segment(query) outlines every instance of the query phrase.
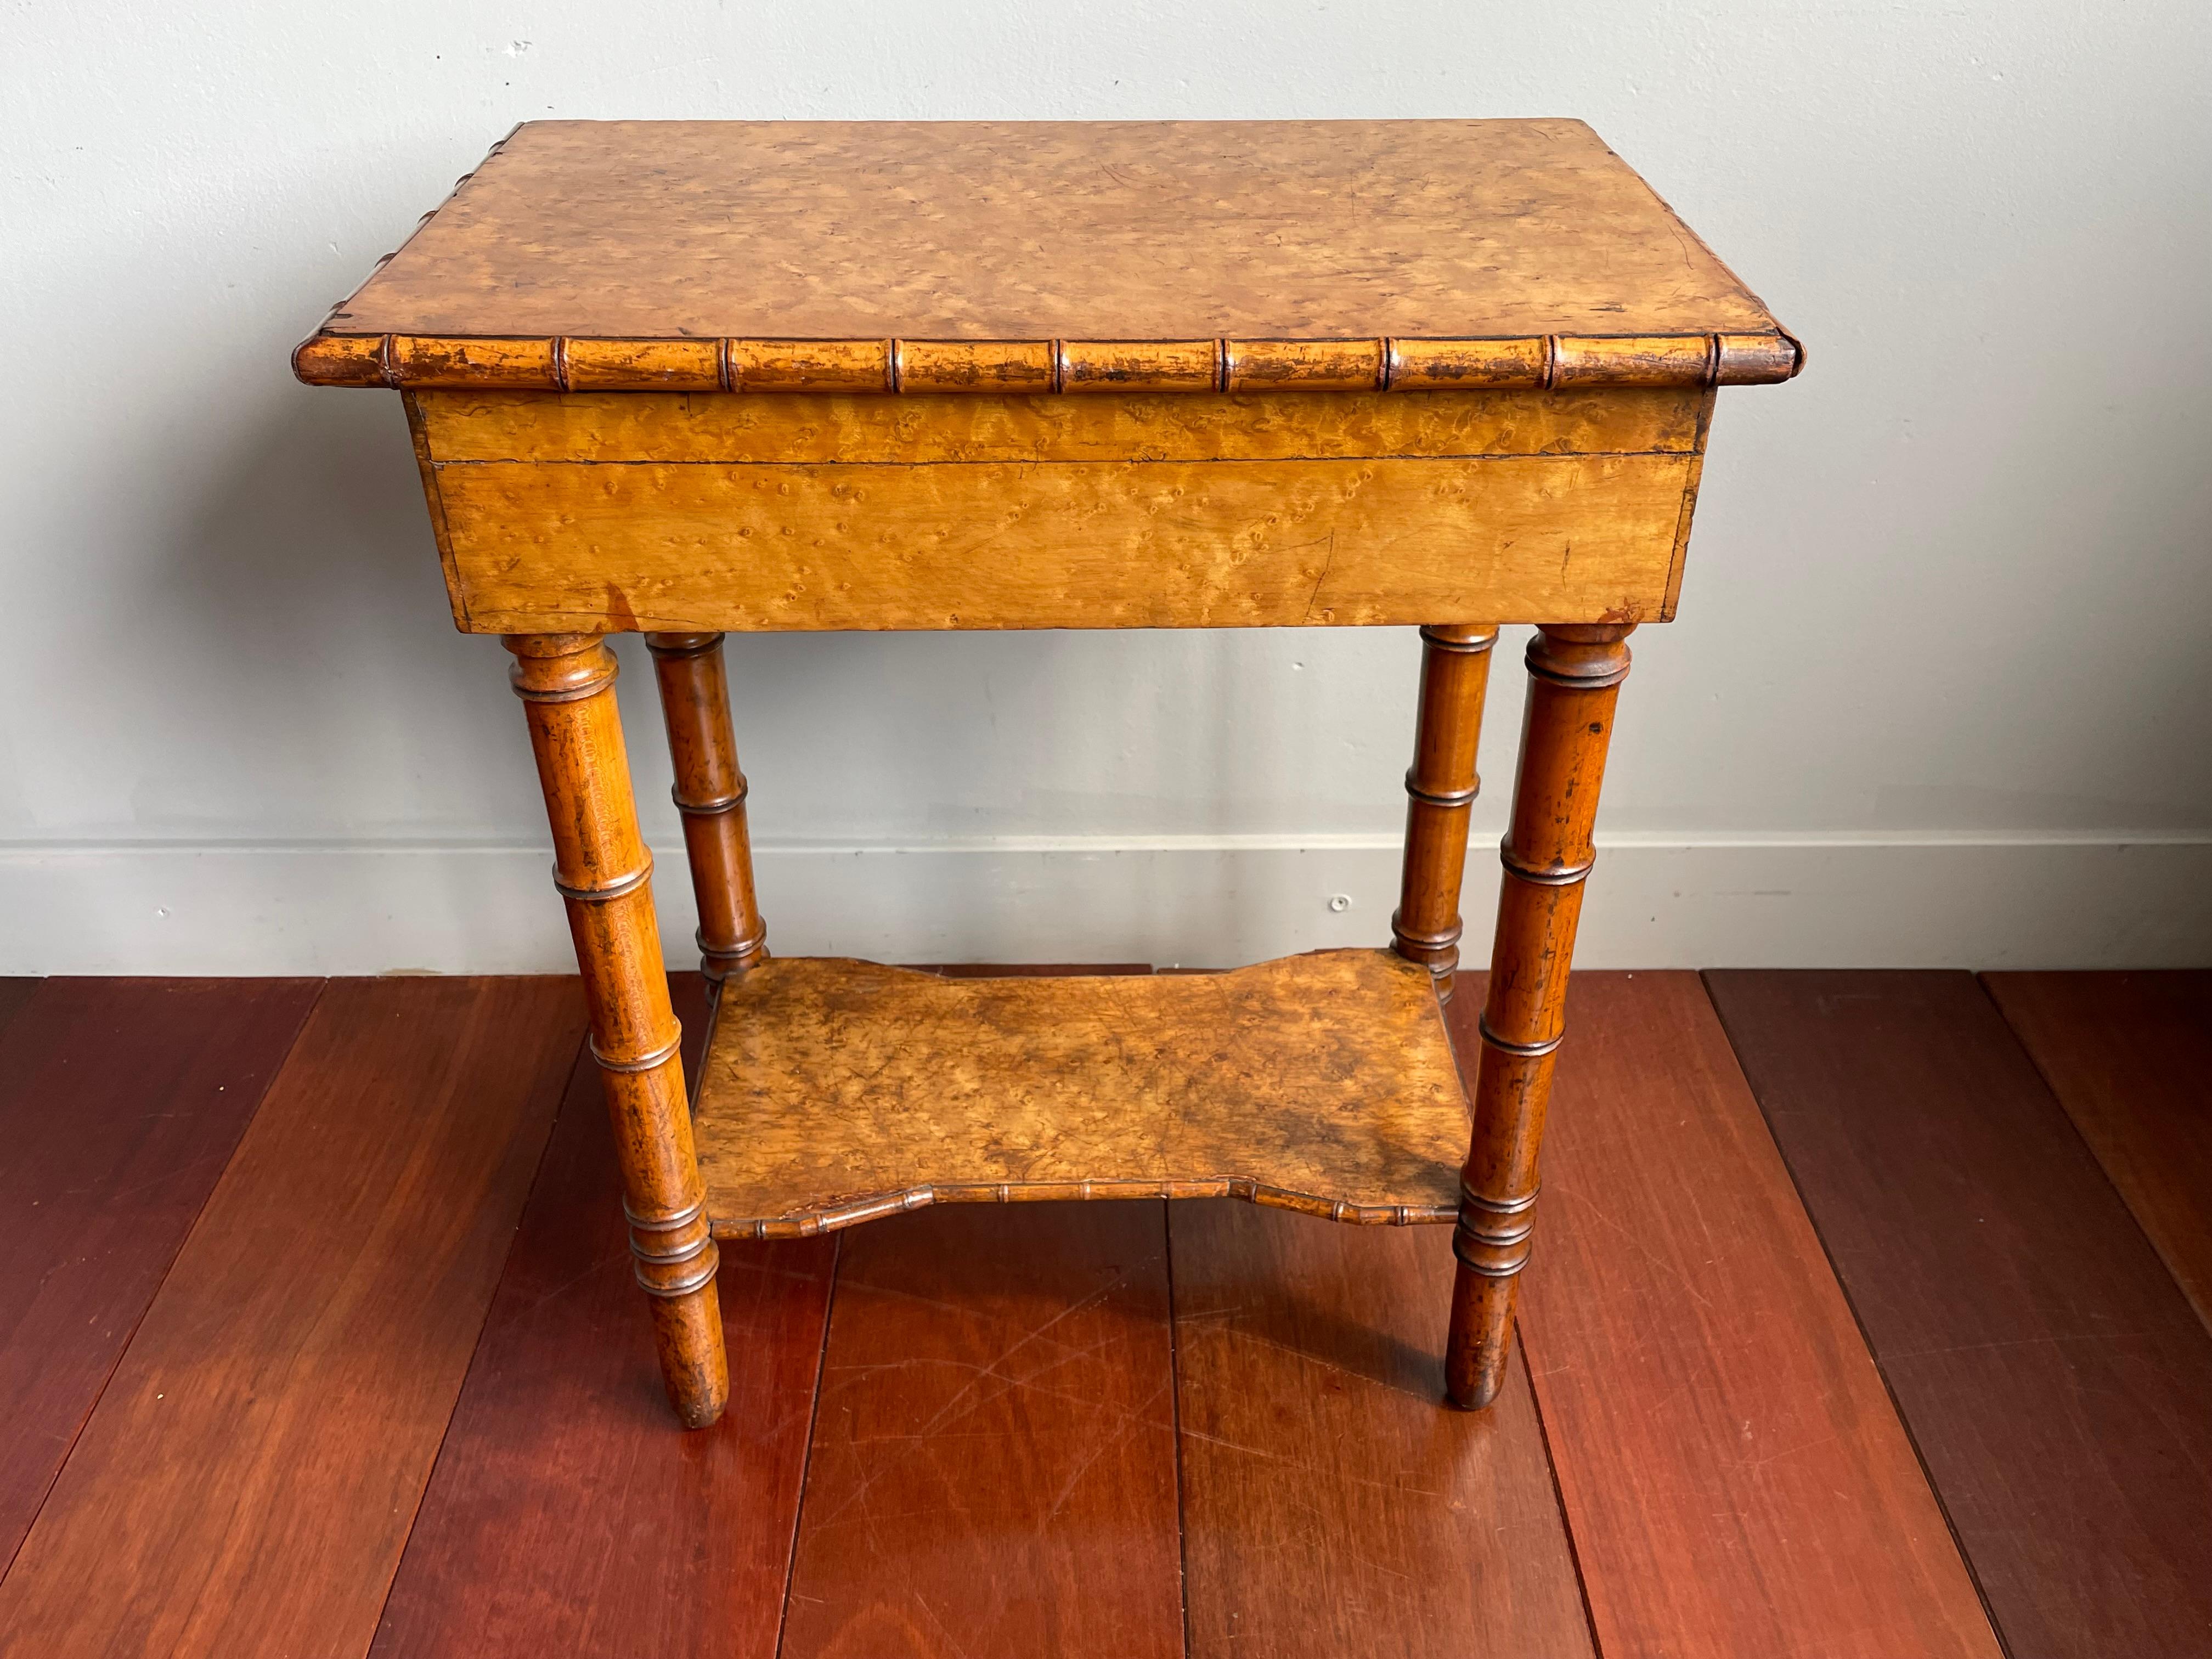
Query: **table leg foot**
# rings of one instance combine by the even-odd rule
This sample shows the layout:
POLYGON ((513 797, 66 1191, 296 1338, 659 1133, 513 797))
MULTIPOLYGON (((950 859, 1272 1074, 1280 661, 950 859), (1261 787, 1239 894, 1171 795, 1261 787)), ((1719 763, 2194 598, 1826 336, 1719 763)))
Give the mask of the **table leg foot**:
POLYGON ((1528 648, 1529 689, 1510 827, 1501 853, 1504 867, 1486 1000, 1479 1024, 1480 1047, 1471 1139, 1453 1245, 1458 1263, 1447 1346, 1447 1390, 1455 1404, 1479 1408, 1497 1396, 1510 1353, 1516 1277, 1528 1259, 1538 1183, 1538 1160, 1584 884, 1594 860, 1593 828, 1618 691, 1630 665, 1626 625, 1564 625, 1542 628, 1528 648))
POLYGON ((513 684, 525 703, 555 848, 555 882, 565 902, 590 1016, 591 1042, 614 1133, 637 1279, 651 1298, 657 1346, 668 1393, 685 1428, 706 1427, 720 1415, 728 1394, 726 1360, 714 1283, 718 1263, 696 1159, 682 1059, 653 899, 650 860, 639 830, 614 690, 617 661, 595 635, 509 635, 505 642, 517 659, 513 684))

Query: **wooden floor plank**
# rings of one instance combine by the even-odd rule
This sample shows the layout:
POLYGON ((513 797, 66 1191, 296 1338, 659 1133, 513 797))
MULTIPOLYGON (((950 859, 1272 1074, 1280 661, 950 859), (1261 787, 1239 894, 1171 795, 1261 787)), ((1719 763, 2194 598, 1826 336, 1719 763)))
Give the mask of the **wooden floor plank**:
MULTIPOLYGON (((1686 972, 1577 975, 1552 1107, 1534 1257, 1523 1277, 1520 1328, 1602 1655, 1777 1659, 1993 1659, 1998 1650, 1970 1578, 1703 989, 1686 972)), ((1465 983, 1449 1008, 1466 1057, 1474 1055, 1480 988, 1465 983)))
POLYGON ((843 1240, 782 1650, 784 1659, 1036 1655, 1142 1659, 1182 1653, 1173 1397, 1164 1204, 1137 1202, 944 1206, 871 1224, 843 1240))
POLYGON ((2212 971, 1987 973, 1983 981, 2041 1073, 2205 1323, 2212 1330, 2212 971))
POLYGON ((315 1000, 319 980, 167 981, 64 978, 0 981, 0 1573, 4 1573, 122 1352, 315 1000))
POLYGON ((584 1029, 582 1000, 573 980, 334 981, 327 987, 173 1266, 0 1589, 0 1652, 11 1659, 263 1658, 358 1655, 366 1650, 584 1029))
MULTIPOLYGON (((611 1131, 595 1065, 580 1056, 375 1639, 375 1656, 591 1659, 642 1654, 771 1659, 776 1647, 837 1241, 724 1244, 718 1282, 731 1360, 732 1397, 722 1421, 697 1434, 679 1430, 662 1390, 644 1298, 633 1274, 611 1131)), ((701 981, 693 974, 674 981, 690 1062, 707 1024, 701 981)))
POLYGON ((1710 982, 1732 1038, 2012 1652, 2024 1659, 2180 1659, 2212 1651, 2212 1340, 1992 1003, 1966 973, 1716 973, 1710 982))
POLYGON ((1448 1228, 1354 1228, 1224 1200, 1176 1204, 1170 1212, 1189 1630, 1193 1656, 1516 1655, 1564 1659, 1592 1652, 1588 1623, 1526 1374, 1517 1364, 1500 1400, 1486 1413, 1455 1412, 1442 1399, 1442 1346, 1454 1269, 1448 1228))
POLYGON ((34 976, 9 976, 0 979, 0 1033, 3 1033, 16 1011, 27 1000, 43 981, 34 976))

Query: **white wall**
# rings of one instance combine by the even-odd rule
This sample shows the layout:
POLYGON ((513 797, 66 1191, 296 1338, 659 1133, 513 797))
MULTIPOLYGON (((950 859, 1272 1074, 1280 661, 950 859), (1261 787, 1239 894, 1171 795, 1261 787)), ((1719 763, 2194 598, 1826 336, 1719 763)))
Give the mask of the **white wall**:
MULTIPOLYGON (((1603 963, 2140 963, 2212 960, 2212 428, 2211 10, 2197 0, 2100 8, 2049 0, 1910 4, 1162 3, 489 3, 390 0, 377 8, 12 4, 0 21, 0 544, 14 628, 0 724, 0 972, 558 968, 566 957, 521 724, 496 643, 453 634, 396 398, 294 385, 287 350, 518 118, 559 117, 1583 116, 1622 151, 1810 344, 1800 381, 1723 396, 1679 623, 1640 635, 1615 748, 1584 959, 1603 963)), ((1267 635, 793 637, 736 641, 731 662, 774 942, 889 956, 1221 962, 1386 932, 1417 646, 1405 631, 1267 635)), ((627 644, 629 714, 672 915, 686 897, 641 655, 627 644)), ((1501 651, 1480 828, 1501 825, 1518 709, 1516 658, 1501 651)), ((1468 885, 1477 918, 1494 882, 1480 860, 1468 885)))

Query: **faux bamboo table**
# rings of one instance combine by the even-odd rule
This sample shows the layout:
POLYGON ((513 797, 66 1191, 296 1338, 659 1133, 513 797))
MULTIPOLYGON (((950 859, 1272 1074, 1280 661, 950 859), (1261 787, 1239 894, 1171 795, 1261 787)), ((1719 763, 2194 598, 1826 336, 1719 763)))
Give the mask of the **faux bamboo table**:
POLYGON ((1632 628, 1673 617, 1716 388, 1794 375, 1799 345, 1630 169, 1579 122, 1533 121, 1209 124, 530 123, 514 131, 294 356, 307 382, 401 391, 457 626, 504 637, 526 712, 619 1152, 633 1249, 678 1418, 709 1424, 727 1395, 715 1238, 799 1237, 933 1202, 1231 1195, 1353 1223, 1456 1223, 1447 1392, 1478 1407, 1499 1387, 1537 1188, 1537 1155, 1607 739, 1632 628), (951 979, 854 961, 769 957, 755 892, 721 649, 725 631, 1418 625, 1425 642, 1400 907, 1389 949, 1323 951, 1212 976, 951 979), (641 630, 656 663, 714 1010, 695 1093, 687 1092, 604 635, 641 630), (1489 653, 1503 621, 1538 625, 1471 1117, 1441 1017, 1458 957, 1459 898, 1489 653))

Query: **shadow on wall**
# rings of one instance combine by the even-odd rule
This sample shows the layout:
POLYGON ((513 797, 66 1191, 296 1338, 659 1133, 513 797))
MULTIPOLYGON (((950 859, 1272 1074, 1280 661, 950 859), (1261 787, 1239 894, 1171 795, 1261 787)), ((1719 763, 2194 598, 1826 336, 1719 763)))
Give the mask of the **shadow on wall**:
POLYGON ((508 698, 485 695, 501 684, 505 657, 454 635, 416 468, 398 398, 374 393, 319 392, 294 384, 283 354, 269 368, 283 383, 254 403, 192 498, 165 520, 158 562, 145 583, 151 602, 183 625, 161 635, 192 655, 220 659, 205 673, 179 661, 177 684, 196 684, 218 708, 199 711, 217 764, 237 770, 259 822, 246 833, 281 825, 307 838, 484 835, 507 815, 466 808, 468 796, 526 787, 532 775, 508 698), (427 781, 433 767, 463 767, 447 785, 427 781))
MULTIPOLYGON (((235 805, 223 822, 159 799, 148 802, 155 835, 258 842, 542 844, 546 833, 520 709, 506 690, 506 653, 453 629, 410 443, 395 396, 298 386, 277 351, 246 398, 218 400, 210 418, 234 422, 185 499, 152 505, 153 556, 133 598, 166 622, 142 631, 142 695, 187 700, 172 716, 202 788, 235 805)), ((1134 836, 1231 827, 1224 816, 1311 738, 1243 659, 1261 643, 1249 635, 1044 634, 776 635, 733 637, 730 650, 738 738, 762 842, 918 845, 1029 833, 1040 817, 1065 833, 1134 836)), ((637 641, 621 640, 623 703, 641 811, 667 885, 682 883, 679 835, 648 659, 637 641)), ((1260 925, 1281 896, 1228 883, 1194 917, 1188 887, 1135 899, 1127 921, 1168 959, 1193 935, 1240 937, 1260 925)), ((989 959, 994 941, 1035 935, 1036 915, 1062 902, 1050 887, 1020 880, 963 891, 957 955, 989 959)), ((469 895, 419 892, 404 901, 467 909, 469 895)), ((915 895, 918 910, 942 909, 942 895, 915 895)))

